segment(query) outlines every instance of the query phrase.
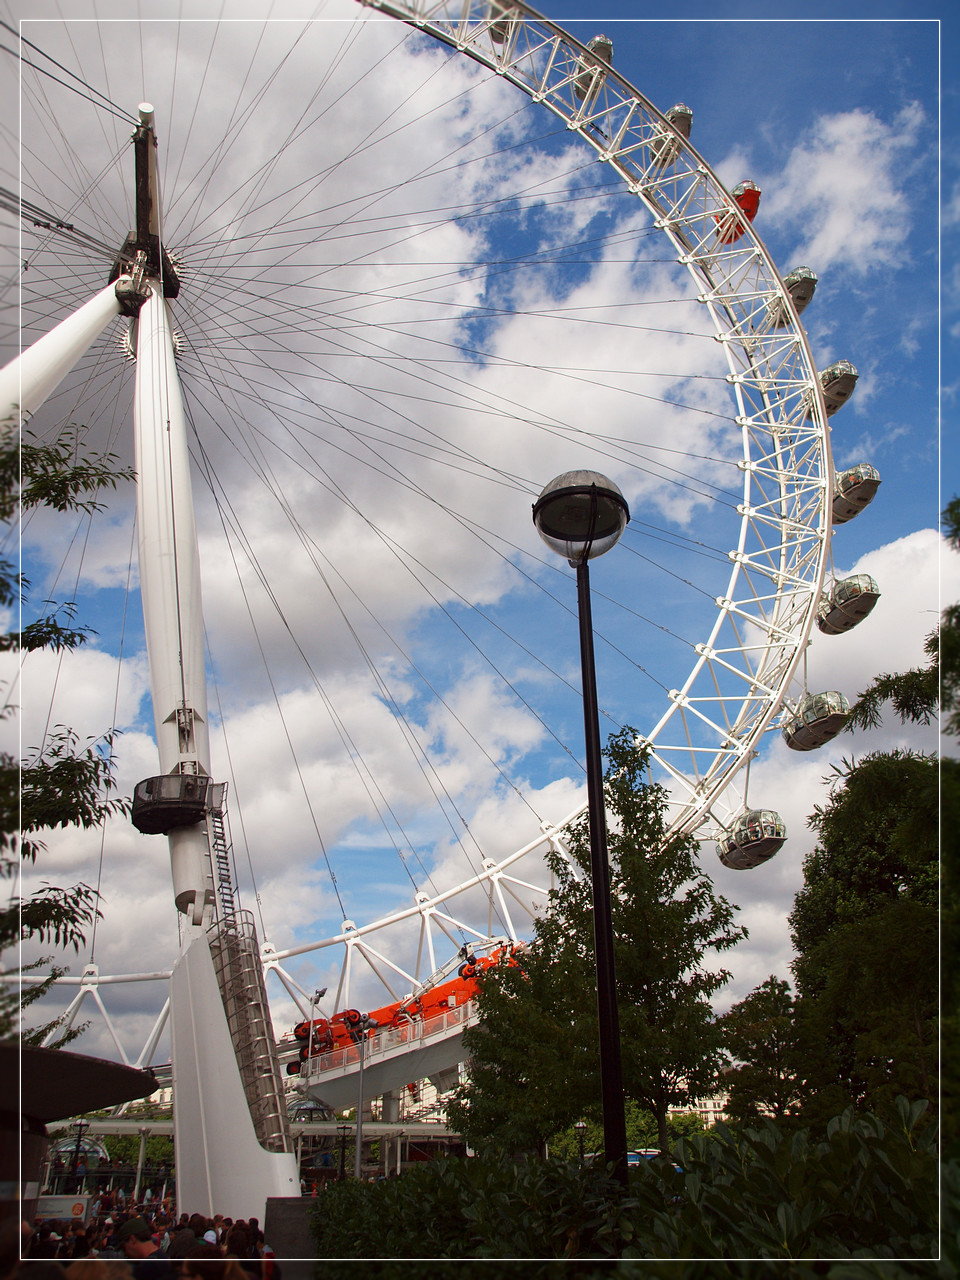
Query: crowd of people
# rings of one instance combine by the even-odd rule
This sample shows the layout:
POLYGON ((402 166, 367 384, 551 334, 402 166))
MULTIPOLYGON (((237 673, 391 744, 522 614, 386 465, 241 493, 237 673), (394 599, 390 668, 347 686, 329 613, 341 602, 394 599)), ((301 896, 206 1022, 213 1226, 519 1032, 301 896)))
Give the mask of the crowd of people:
POLYGON ((176 1221, 161 1205, 155 1213, 141 1205, 129 1211, 95 1212, 87 1222, 50 1222, 37 1219, 32 1226, 24 1222, 23 1258, 33 1263, 43 1259, 48 1265, 42 1278, 33 1266, 28 1273, 38 1280, 56 1280, 60 1275, 75 1280, 163 1280, 171 1275, 197 1280, 280 1280, 280 1270, 256 1218, 234 1221, 217 1213, 213 1218, 183 1213, 176 1221))

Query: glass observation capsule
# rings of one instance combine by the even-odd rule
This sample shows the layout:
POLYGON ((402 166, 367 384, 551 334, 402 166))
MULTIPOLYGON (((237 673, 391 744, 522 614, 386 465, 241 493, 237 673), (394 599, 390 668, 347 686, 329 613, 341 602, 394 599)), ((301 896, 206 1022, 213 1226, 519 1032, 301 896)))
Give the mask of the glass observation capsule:
POLYGON ((665 113, 665 118, 673 127, 676 133, 670 130, 663 130, 652 140, 650 148, 652 155, 658 166, 663 167, 672 162, 679 153, 682 145, 678 133, 685 140, 690 140, 693 115, 692 111, 685 103, 677 103, 665 113))
POLYGON ((858 574, 835 582, 828 594, 822 599, 818 607, 817 626, 823 633, 832 635, 841 634, 853 628, 870 613, 881 594, 877 582, 869 574, 858 574))
POLYGON ((837 474, 835 481, 834 495, 832 507, 833 523, 837 525, 845 523, 860 513, 874 498, 881 482, 880 473, 868 463, 861 463, 837 474))
POLYGON ((788 747, 794 750, 803 751, 813 750, 827 743, 843 729, 849 717, 850 711, 849 703, 843 694, 836 690, 815 694, 807 693, 784 719, 781 728, 782 735, 788 747))
MULTIPOLYGON (((802 312, 813 298, 818 281, 817 275, 808 267, 802 266, 794 269, 785 277, 783 282, 798 314, 802 312)), ((785 327, 790 319, 789 311, 782 298, 777 298, 771 305, 770 310, 773 328, 785 327)))
POLYGON ((742 216, 732 212, 714 215, 717 225, 717 237, 720 243, 731 244, 740 239, 746 230, 746 222, 752 222, 758 210, 762 191, 753 181, 745 180, 733 188, 731 195, 734 202, 742 212, 742 216))
POLYGON ((856 385, 859 376, 856 367, 848 361, 840 360, 831 365, 820 373, 820 380, 825 399, 827 415, 832 416, 850 397, 856 385))
POLYGON ((165 834, 178 827, 194 825, 202 821, 217 799, 216 792, 222 797, 222 784, 213 784, 209 777, 200 775, 167 774, 144 779, 135 786, 131 810, 131 823, 143 834, 165 834))
POLYGON ((598 75, 596 68, 604 65, 612 65, 613 43, 605 34, 598 34, 589 41, 587 46, 588 52, 581 61, 582 70, 577 74, 574 84, 574 89, 578 100, 583 101, 595 86, 599 85, 602 75, 598 75))
POLYGON ((509 30, 509 20, 511 12, 511 6, 502 0, 490 0, 488 18, 490 22, 489 32, 492 42, 502 44, 506 41, 509 30))
POLYGON ((721 863, 732 869, 751 869, 764 863, 779 851, 786 839, 786 830, 784 822, 777 811, 765 810, 747 810, 738 818, 716 845, 721 863))

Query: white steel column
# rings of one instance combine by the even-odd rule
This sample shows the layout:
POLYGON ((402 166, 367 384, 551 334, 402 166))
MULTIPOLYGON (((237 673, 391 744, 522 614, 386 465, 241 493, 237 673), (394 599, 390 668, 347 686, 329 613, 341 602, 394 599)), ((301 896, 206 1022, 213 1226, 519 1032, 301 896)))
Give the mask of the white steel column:
POLYGON ((29 419, 93 343, 109 322, 120 314, 115 282, 108 285, 85 304, 0 370, 0 433, 29 419))
MULTIPOLYGON (((166 304, 157 282, 151 280, 148 298, 140 310, 137 331, 135 422, 140 577, 160 766, 162 773, 211 774, 204 659, 200 573, 183 404, 166 304)), ((168 836, 176 906, 198 924, 212 913, 213 879, 206 823, 172 829, 168 836)))
MULTIPOLYGON (((135 420, 140 576, 160 766, 163 773, 209 776, 211 765, 205 676, 200 572, 184 411, 166 303, 159 280, 153 278, 138 318, 135 420)), ((202 1213, 263 1218, 267 1197, 295 1195, 298 1189, 296 1155, 268 1150, 259 1142, 247 1099, 205 928, 187 928, 184 949, 171 979, 171 1023, 178 1202, 202 1213)), ((211 847, 206 821, 168 831, 175 904, 194 926, 212 924, 214 895, 211 847)))

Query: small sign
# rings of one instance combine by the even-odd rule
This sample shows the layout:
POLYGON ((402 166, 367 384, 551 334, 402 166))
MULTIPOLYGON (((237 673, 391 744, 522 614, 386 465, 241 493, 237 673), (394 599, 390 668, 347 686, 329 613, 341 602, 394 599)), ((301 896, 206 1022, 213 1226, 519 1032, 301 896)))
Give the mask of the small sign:
POLYGON ((38 1197, 36 1214, 44 1220, 65 1220, 86 1221, 90 1199, 90 1195, 49 1195, 38 1197))

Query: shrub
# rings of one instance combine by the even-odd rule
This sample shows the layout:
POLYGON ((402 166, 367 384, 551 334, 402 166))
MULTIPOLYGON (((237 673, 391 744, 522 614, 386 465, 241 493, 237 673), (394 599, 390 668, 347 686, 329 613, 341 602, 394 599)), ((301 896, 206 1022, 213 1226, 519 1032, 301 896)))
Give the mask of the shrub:
MULTIPOLYGON (((539 1267, 516 1261, 517 1274, 539 1280, 554 1276, 590 1280, 610 1274, 614 1259, 616 1280, 676 1277, 680 1280, 769 1276, 764 1264, 704 1262, 708 1259, 779 1259, 790 1264, 777 1273, 798 1279, 829 1274, 837 1280, 867 1280, 874 1276, 929 1274, 936 1249, 938 1203, 936 1154, 932 1127, 921 1124, 924 1105, 899 1100, 894 1123, 848 1111, 831 1122, 822 1141, 805 1130, 782 1131, 772 1121, 743 1131, 725 1125, 680 1143, 675 1154, 681 1168, 664 1159, 647 1160, 632 1172, 626 1195, 604 1170, 558 1160, 513 1162, 503 1159, 444 1160, 422 1165, 399 1178, 373 1184, 333 1183, 313 1209, 318 1258, 365 1260, 363 1277, 391 1277, 397 1267, 387 1259, 418 1259, 417 1265, 403 1264, 406 1280, 453 1275, 454 1268, 438 1260, 477 1260, 455 1268, 456 1280, 501 1280, 515 1269, 501 1261, 495 1271, 481 1260, 537 1259, 539 1267), (815 1259, 851 1259, 828 1265, 815 1259)), ((321 1274, 328 1280, 358 1272, 325 1261, 321 1274)), ((960 1186, 960 1170, 948 1169, 944 1201, 960 1186)), ((957 1227, 944 1222, 948 1251, 957 1227)))

